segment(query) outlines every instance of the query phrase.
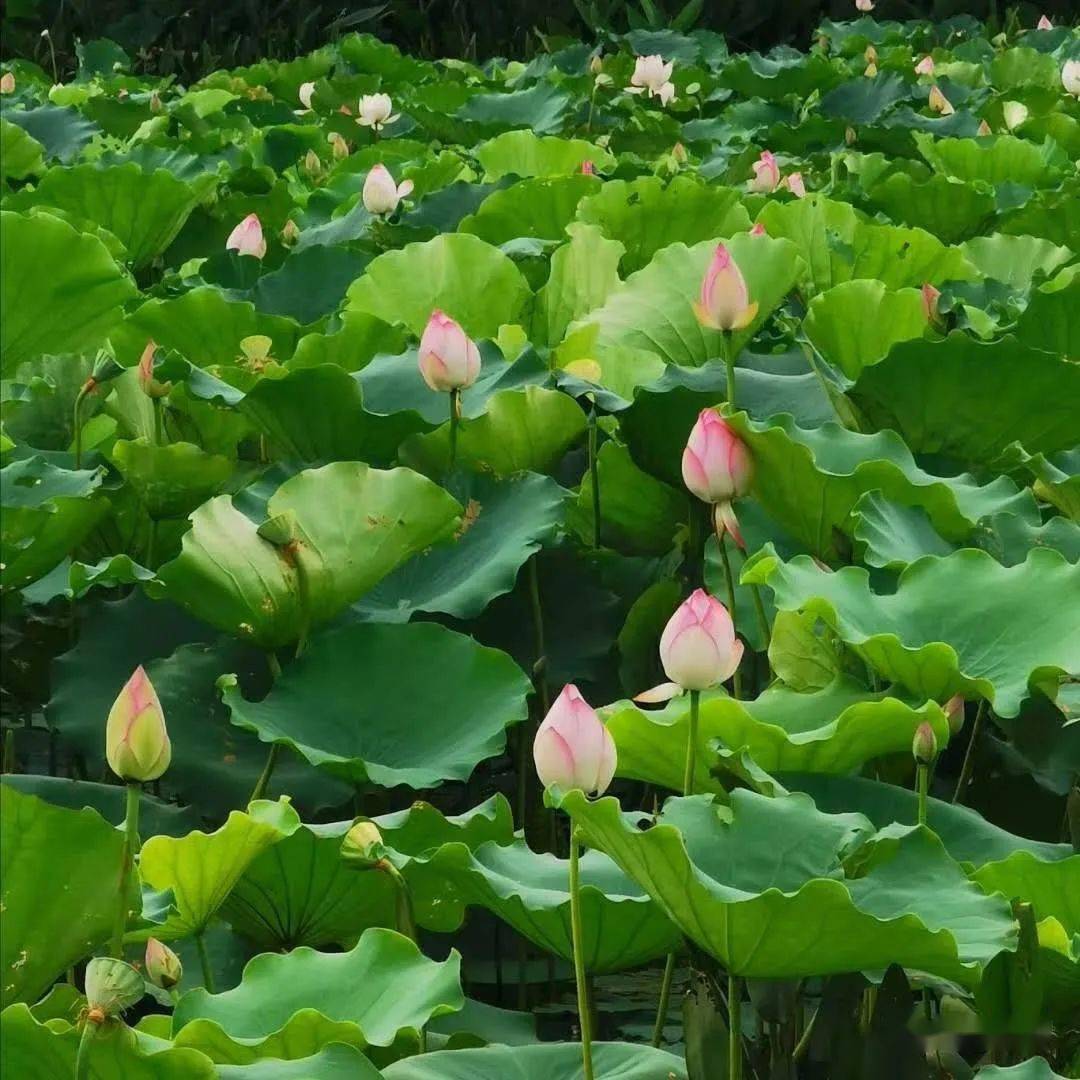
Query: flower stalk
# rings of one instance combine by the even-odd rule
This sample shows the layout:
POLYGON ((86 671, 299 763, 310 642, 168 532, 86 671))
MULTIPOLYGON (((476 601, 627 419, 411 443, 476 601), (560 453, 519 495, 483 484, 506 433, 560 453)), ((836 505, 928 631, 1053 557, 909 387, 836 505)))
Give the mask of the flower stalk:
POLYGON ((577 1003, 582 1046, 583 1070, 585 1080, 594 1080, 591 1044, 591 1016, 588 997, 588 989, 584 966, 584 952, 579 875, 579 849, 580 845, 579 830, 574 826, 571 835, 569 866, 569 886, 571 902, 571 921, 577 1003))

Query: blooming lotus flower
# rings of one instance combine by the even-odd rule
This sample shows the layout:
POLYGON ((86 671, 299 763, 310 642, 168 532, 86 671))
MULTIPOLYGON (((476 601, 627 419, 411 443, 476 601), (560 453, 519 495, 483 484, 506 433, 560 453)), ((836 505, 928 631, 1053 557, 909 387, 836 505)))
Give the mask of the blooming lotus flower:
POLYGON ((753 164, 754 178, 748 183, 749 191, 757 193, 768 193, 774 191, 780 180, 780 171, 775 157, 771 152, 766 150, 761 153, 758 161, 753 164))
POLYGON ((481 363, 478 348, 455 320, 439 310, 434 310, 431 315, 420 340, 419 351, 419 367, 423 379, 433 391, 446 392, 467 388, 474 383, 479 373, 481 363))
POLYGON ((659 89, 656 95, 659 99, 662 106, 666 106, 675 100, 676 96, 675 87, 672 82, 665 82, 659 89))
POLYGON ((671 101, 674 97, 674 88, 670 81, 673 70, 673 60, 665 64, 660 54, 636 58, 635 68, 631 78, 631 85, 627 88, 628 92, 636 94, 647 92, 650 97, 660 96, 665 104, 664 95, 671 101))
POLYGON ((362 126, 370 126, 376 131, 398 119, 400 114, 392 114, 392 102, 389 95, 382 93, 363 95, 359 103, 357 121, 362 126))
POLYGON ((757 314, 758 304, 749 300, 748 288, 741 272, 724 245, 719 243, 703 280, 698 301, 694 306, 695 313, 701 325, 725 331, 742 329, 749 325, 757 314))
POLYGON ((1042 30, 1053 30, 1053 24, 1047 15, 1043 14, 1038 21, 1035 29, 1042 30))
POLYGON ((158 778, 166 771, 171 759, 171 746, 166 727, 163 711, 153 686, 144 669, 139 665, 122 689, 108 715, 106 730, 106 756, 111 769, 120 778, 128 782, 147 782, 158 778))
POLYGON ((793 172, 783 179, 783 185, 794 195, 798 198, 803 198, 806 194, 805 186, 801 172, 793 172))
POLYGON ((950 698, 943 707, 949 724, 950 732, 953 736, 957 735, 962 728, 965 720, 964 709, 965 704, 964 698, 958 694, 950 698))
POLYGON ((674 613, 663 631, 659 648, 662 665, 667 676, 676 687, 686 690, 703 690, 722 683, 733 675, 743 655, 744 645, 736 638, 732 620, 724 605, 702 589, 697 589, 674 613))
POLYGON ((757 237, 768 235, 765 227, 763 223, 758 222, 753 225, 749 231, 749 235, 757 237))
POLYGON ((931 110, 939 113, 943 116, 947 116, 952 115, 955 111, 951 104, 936 84, 931 87, 928 98, 928 104, 931 110))
POLYGON ((748 492, 753 476, 753 462, 746 444, 738 437, 725 420, 711 408, 701 412, 691 432, 682 457, 682 471, 683 481, 688 490, 704 502, 712 504, 725 503, 748 492))
POLYGON ((937 756, 938 750, 936 735, 932 726, 927 722, 922 722, 917 727, 913 737, 912 748, 912 753, 917 764, 921 766, 927 766, 932 765, 937 756))
POLYGON ((855 0, 856 9, 860 12, 867 13, 874 10, 875 5, 873 0, 855 0))
POLYGON ((1061 76, 1062 85, 1066 92, 1075 96, 1080 97, 1080 60, 1067 60, 1063 66, 1061 76))
POLYGON ((316 85, 314 81, 301 83, 298 92, 298 97, 304 108, 310 110, 312 107, 312 100, 316 85))
POLYGON ((183 971, 181 961, 175 952, 156 938, 150 937, 147 941, 145 953, 145 971, 147 979, 156 986, 168 990, 180 983, 183 971))
POLYGON ((372 167, 365 180, 362 193, 363 205, 369 213, 377 215, 389 215, 395 211, 400 201, 412 191, 414 186, 412 180, 405 180, 400 185, 396 185, 391 174, 381 162, 372 167))
POLYGON ((249 255, 261 259, 266 255, 267 247, 260 221, 256 213, 250 213, 231 231, 226 242, 226 250, 235 250, 242 255, 249 255))
POLYGON ((921 288, 921 294, 923 310, 929 323, 937 323, 941 320, 938 308, 938 302, 941 295, 940 291, 932 285, 925 282, 921 288))
POLYGON ((1009 131, 1013 131, 1027 120, 1029 113, 1027 107, 1020 102, 1016 101, 1008 101, 1003 104, 1003 117, 1006 126, 1009 131))
POLYGON ((616 768, 616 751, 613 739, 597 715, 573 684, 568 684, 563 689, 541 724, 534 739, 533 756, 537 775, 545 787, 555 784, 564 789, 578 788, 587 793, 603 794, 610 784, 616 768))
POLYGON ((915 65, 914 69, 917 74, 922 75, 933 76, 935 69, 935 65, 932 56, 926 55, 915 65))
POLYGON ((9 71, 0 76, 0 94, 9 94, 14 92, 16 86, 15 77, 13 73, 9 71))

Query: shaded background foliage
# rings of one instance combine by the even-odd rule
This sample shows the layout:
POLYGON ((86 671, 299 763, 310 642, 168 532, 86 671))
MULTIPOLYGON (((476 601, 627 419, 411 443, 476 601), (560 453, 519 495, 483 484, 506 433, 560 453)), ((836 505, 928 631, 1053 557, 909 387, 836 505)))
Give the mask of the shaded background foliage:
MULTIPOLYGON (((0 56, 32 58, 50 70, 50 42, 60 78, 76 71, 79 42, 105 37, 116 41, 132 55, 136 74, 174 75, 184 83, 222 67, 252 64, 261 59, 288 59, 355 30, 371 31, 411 54, 424 57, 527 58, 544 50, 550 38, 584 38, 639 29, 702 27, 724 33, 733 48, 764 50, 782 43, 803 47, 822 18, 850 18, 854 0, 389 0, 376 4, 297 3, 292 0, 14 0, 6 5, 0 56)), ((1044 12, 1059 22, 1076 16, 1075 0, 1046 0, 1009 6, 995 0, 879 0, 874 16, 884 19, 946 19, 963 14, 987 20, 991 31, 1017 19, 1029 26, 1044 12)))

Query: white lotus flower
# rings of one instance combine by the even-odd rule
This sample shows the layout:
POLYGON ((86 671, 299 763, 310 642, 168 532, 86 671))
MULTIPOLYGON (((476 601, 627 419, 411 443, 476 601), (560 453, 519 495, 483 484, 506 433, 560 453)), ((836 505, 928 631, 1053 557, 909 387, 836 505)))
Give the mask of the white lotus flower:
POLYGON ((370 126, 376 131, 398 119, 400 114, 393 114, 392 109, 392 102, 389 95, 381 93, 369 95, 363 95, 359 103, 357 122, 362 126, 370 126))

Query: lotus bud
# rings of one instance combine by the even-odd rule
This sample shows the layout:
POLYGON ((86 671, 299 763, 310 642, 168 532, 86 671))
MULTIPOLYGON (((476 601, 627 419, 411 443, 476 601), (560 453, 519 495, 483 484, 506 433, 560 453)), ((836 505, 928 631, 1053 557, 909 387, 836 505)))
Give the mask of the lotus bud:
POLYGON ((164 109, 164 107, 158 92, 157 91, 153 91, 150 96, 149 103, 149 109, 151 113, 156 115, 162 113, 164 109))
POLYGON ((144 349, 137 366, 137 375, 140 388, 149 398, 161 398, 167 396, 171 390, 172 386, 171 382, 160 382, 154 378, 153 373, 155 353, 157 348, 155 341, 150 340, 144 349))
POLYGON ((421 374, 428 387, 437 392, 446 392, 467 388, 475 382, 480 370, 480 356, 478 348, 456 321, 441 311, 436 309, 431 315, 420 340, 418 361, 421 374))
POLYGON ((312 100, 316 85, 314 81, 309 81, 301 84, 298 90, 298 97, 301 103, 306 110, 312 109, 312 100))
POLYGON ((241 255, 248 255, 260 259, 266 255, 267 247, 260 220, 254 212, 244 218, 232 231, 229 235, 226 242, 226 250, 235 250, 241 255))
POLYGON ((171 748, 162 708, 153 686, 144 669, 139 666, 122 689, 108 715, 106 731, 106 756, 111 769, 122 781, 144 783, 158 778, 166 771, 171 759, 171 748))
POLYGON ((1036 29, 1041 30, 1053 30, 1053 23, 1047 15, 1043 14, 1037 22, 1036 29))
POLYGON ((293 219, 288 219, 282 229, 280 236, 281 242, 289 247, 296 243, 300 235, 300 230, 293 219))
POLYGON ((140 1001, 145 993, 144 980, 136 969, 122 960, 108 957, 94 957, 86 965, 84 988, 91 1020, 100 1023, 105 1019, 117 1016, 140 1001))
POLYGON ((375 131, 379 131, 386 125, 394 122, 399 118, 399 114, 392 114, 392 102, 389 95, 382 93, 369 95, 363 95, 359 103, 357 121, 360 125, 372 127, 375 131))
POLYGON ((616 750, 612 737, 593 709, 588 704, 574 685, 568 684, 563 689, 539 727, 533 743, 534 764, 541 783, 546 787, 555 784, 564 789, 581 789, 587 794, 603 794, 611 783, 616 767, 616 750))
POLYGON ((145 953, 145 973, 150 982, 163 989, 169 990, 180 983, 183 973, 182 965, 178 956, 166 945, 155 938, 149 937, 145 953))
POLYGON ((783 183, 791 193, 798 198, 802 198, 806 196, 806 189, 801 172, 793 172, 784 178, 783 183))
POLYGON ((930 766, 937 757, 938 749, 936 736, 933 727, 927 722, 922 722, 917 726, 912 743, 912 754, 917 764, 921 766, 930 766))
POLYGON ((671 154, 674 160, 680 165, 688 163, 688 153, 684 145, 679 141, 674 144, 671 154))
POLYGON ((595 76, 601 72, 603 64, 602 55, 599 53, 595 53, 591 58, 589 64, 589 72, 595 76))
POLYGON ((668 101, 674 97, 674 88, 670 82, 673 70, 674 61, 665 62, 659 54, 636 58, 634 71, 631 78, 631 85, 627 88, 629 93, 640 93, 647 92, 650 97, 659 96, 663 99, 665 94, 670 95, 668 101))
POLYGON ((876 62, 868 63, 864 71, 864 77, 869 78, 875 78, 878 73, 878 68, 876 62))
POLYGON ((753 164, 754 178, 748 182, 749 191, 757 193, 770 193, 776 188, 780 180, 780 171, 775 156, 767 150, 761 153, 758 161, 753 164))
POLYGON ((682 474, 684 483, 688 490, 704 502, 712 504, 725 503, 748 492, 753 476, 753 462, 746 444, 736 435, 727 422, 711 408, 701 412, 691 432, 682 457, 682 474))
POLYGON ((373 821, 363 820, 353 824, 344 838, 341 849, 341 857, 351 868, 360 870, 377 869, 385 856, 386 851, 380 831, 373 821))
POLYGON ((749 235, 756 237, 766 236, 768 235, 765 227, 763 223, 758 222, 753 225, 749 231, 749 235))
POLYGON ((744 645, 736 638, 732 620, 724 605, 702 589, 697 589, 674 613, 663 631, 659 648, 662 665, 669 679, 683 689, 700 691, 722 683, 733 675, 743 655, 744 645))
POLYGON ((725 246, 721 243, 717 247, 703 280, 698 301, 693 307, 699 322, 706 327, 726 331, 743 329, 751 324, 758 311, 758 302, 750 302, 748 288, 741 272, 725 246))
POLYGON ((594 163, 590 160, 587 159, 581 162, 580 171, 583 175, 596 175, 596 168, 594 163))
POLYGON ((1003 104, 1003 119, 1008 130, 1011 131, 1023 124, 1028 118, 1029 112, 1026 106, 1017 101, 1008 101, 1003 104))
POLYGON ((13 73, 9 71, 0 76, 0 94, 9 94, 14 92, 16 87, 15 77, 13 73))
POLYGON ((936 84, 931 87, 928 97, 928 105, 931 110, 945 116, 952 115, 955 111, 952 105, 936 84))
POLYGON ((609 74, 601 72, 595 76, 594 83, 594 87, 598 89, 604 87, 612 85, 614 81, 612 77, 609 74))
POLYGON ((1063 87, 1067 93, 1075 96, 1080 97, 1080 60, 1072 59, 1065 62, 1062 69, 1061 78, 1063 87))
POLYGON ((722 544, 724 535, 730 535, 738 548, 745 551, 746 545, 731 501, 716 503, 713 509, 714 527, 718 539, 722 544))
POLYGON ((313 149, 309 149, 305 154, 302 164, 305 173, 312 181, 317 181, 321 178, 323 171, 322 161, 319 156, 313 149))
POLYGON ((859 12, 866 13, 873 11, 875 6, 873 0, 855 0, 855 4, 856 8, 859 12))
POLYGON ((943 707, 949 726, 951 735, 956 736, 963 727, 965 719, 964 705, 964 698, 958 694, 950 698, 943 707))
POLYGON ((340 160, 348 157, 350 151, 349 146, 345 139, 338 132, 331 132, 328 137, 328 141, 331 147, 332 155, 335 160, 340 160))
POLYGON ((941 320, 938 305, 941 292, 929 283, 924 283, 921 289, 921 294, 923 310, 928 322, 932 324, 940 324, 941 320))
POLYGON ((876 49, 873 44, 869 44, 864 51, 864 59, 869 63, 876 63, 878 59, 878 55, 876 49))
POLYGON ((856 141, 857 135, 855 130, 852 126, 845 127, 845 143, 849 146, 853 145, 856 141))
POLYGON ((935 70, 935 64, 933 58, 928 54, 921 59, 914 67, 915 72, 919 75, 933 76, 935 70))
POLYGON ((404 179, 400 184, 395 184, 388 168, 382 164, 373 166, 364 183, 364 208, 370 214, 384 215, 391 214, 397 209, 399 203, 413 188, 413 181, 404 179))

